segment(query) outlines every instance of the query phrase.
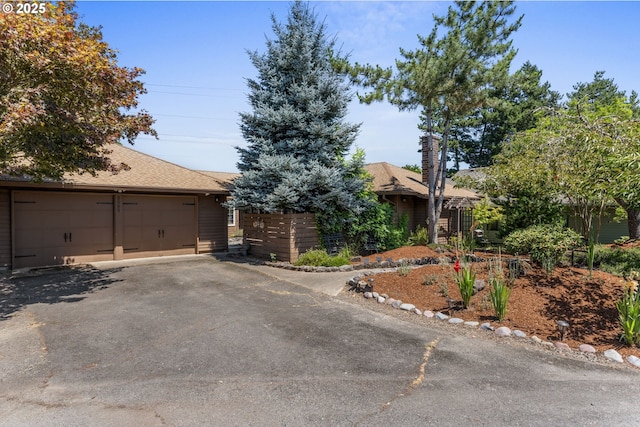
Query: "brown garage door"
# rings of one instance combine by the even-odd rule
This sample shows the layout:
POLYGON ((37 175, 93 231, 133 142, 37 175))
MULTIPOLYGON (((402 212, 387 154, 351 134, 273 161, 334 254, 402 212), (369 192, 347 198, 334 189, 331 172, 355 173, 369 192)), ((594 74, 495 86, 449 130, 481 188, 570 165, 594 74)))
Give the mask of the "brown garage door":
POLYGON ((27 192, 15 191, 13 195, 13 203, 15 246, 13 268, 80 263, 113 259, 113 196, 109 195, 67 193, 59 192, 27 192))
POLYGON ((195 197, 187 196, 134 196, 128 195, 123 197, 122 203, 123 215, 123 246, 124 258, 132 258, 163 255, 195 254, 196 246, 196 204, 195 197))

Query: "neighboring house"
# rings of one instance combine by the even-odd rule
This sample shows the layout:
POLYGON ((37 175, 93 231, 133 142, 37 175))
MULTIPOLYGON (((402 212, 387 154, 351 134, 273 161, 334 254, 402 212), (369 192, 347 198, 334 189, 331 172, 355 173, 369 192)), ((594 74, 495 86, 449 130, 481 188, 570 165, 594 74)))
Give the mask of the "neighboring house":
MULTIPOLYGON (((613 242, 621 237, 629 234, 626 220, 619 222, 614 220, 617 206, 612 204, 606 207, 601 220, 601 226, 599 236, 599 243, 607 244, 613 242)), ((582 234, 582 226, 580 220, 576 217, 571 205, 567 198, 563 198, 562 204, 566 206, 565 215, 565 226, 573 229, 582 234)), ((471 168, 457 172, 456 177, 472 179, 476 181, 483 182, 486 178, 486 174, 484 168, 471 168)), ((488 230, 488 235, 489 239, 496 238, 498 233, 497 228, 488 230)), ((595 227, 598 220, 595 217, 593 223, 595 227)))
POLYGON ((227 209, 222 206, 229 194, 226 184, 218 179, 153 157, 119 145, 113 145, 111 157, 114 163, 126 163, 131 169, 115 174, 103 172, 94 177, 88 174, 66 175, 61 182, 49 181, 38 183, 16 177, 0 176, 0 268, 8 269, 171 255, 207 253, 228 250, 227 209))
MULTIPOLYGON (((228 210, 228 232, 230 237, 241 235, 242 229, 243 211, 232 208, 228 210)), ((223 172, 203 171, 198 171, 222 182, 225 187, 230 192, 233 186, 233 180, 241 175, 238 173, 223 172)))
MULTIPOLYGON (((365 168, 373 177, 373 187, 380 202, 391 204, 395 209, 397 222, 405 213, 407 215, 409 231, 415 231, 418 225, 426 227, 428 196, 428 187, 422 182, 423 178, 421 174, 384 162, 367 164, 365 168)), ((460 233, 465 235, 469 232, 473 222, 471 208, 480 198, 477 194, 469 190, 461 188, 455 188, 453 181, 447 180, 445 189, 443 210, 439 222, 439 241, 445 243, 447 239, 460 233)))

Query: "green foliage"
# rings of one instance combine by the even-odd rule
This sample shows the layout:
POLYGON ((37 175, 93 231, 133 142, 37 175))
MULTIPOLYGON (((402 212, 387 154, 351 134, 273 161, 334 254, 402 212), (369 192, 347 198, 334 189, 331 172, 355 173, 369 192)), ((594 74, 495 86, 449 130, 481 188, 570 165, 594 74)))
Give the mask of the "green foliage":
POLYGON ((281 24, 272 16, 275 40, 267 40, 267 53, 250 52, 249 56, 257 71, 256 79, 248 79, 249 101, 253 112, 239 114, 241 132, 247 144, 245 148, 238 147, 240 176, 235 180, 230 205, 237 208, 257 210, 270 213, 284 211, 315 213, 320 233, 340 232, 346 222, 363 211, 369 201, 362 198, 365 183, 358 173, 360 158, 351 166, 344 160, 357 136, 359 125, 345 122, 352 94, 342 75, 332 68, 335 41, 328 36, 325 25, 319 21, 308 4, 298 1, 291 5, 286 25, 281 24))
POLYGON ((501 321, 505 318, 506 314, 508 301, 511 293, 511 289, 506 283, 503 279, 497 278, 493 278, 489 280, 491 285, 490 294, 490 298, 496 315, 499 321, 501 321))
POLYGON ((471 233, 467 233, 463 238, 461 242, 461 250, 467 254, 472 254, 476 248, 477 244, 476 240, 472 234, 471 233))
POLYGON ((640 248, 628 248, 608 247, 600 245, 596 245, 594 252, 594 263, 600 270, 620 276, 626 276, 630 274, 634 271, 640 271, 640 248))
POLYGON ((622 236, 619 238, 614 240, 613 243, 618 245, 622 245, 629 241, 631 237, 627 236, 622 236))
POLYGON ((140 133, 158 136, 152 127, 154 120, 146 111, 139 109, 139 96, 146 93, 141 77, 145 70, 118 66, 117 53, 103 40, 100 28, 90 27, 80 21, 73 1, 41 2, 44 11, 34 14, 1 13, 0 22, 0 171, 4 174, 30 177, 35 180, 60 179, 66 172, 95 174, 101 171, 116 172, 127 169, 127 165, 111 163, 109 145, 126 141, 132 143, 140 133))
POLYGON ((356 83, 374 90, 359 97, 362 102, 371 103, 386 98, 401 110, 421 109, 421 127, 426 133, 423 151, 439 153, 439 165, 431 161, 427 169, 429 194, 427 217, 430 243, 436 243, 438 236, 437 222, 443 206, 442 194, 446 190, 444 176, 448 155, 450 131, 453 120, 465 116, 480 106, 487 104, 489 87, 506 78, 510 64, 516 52, 511 45, 510 35, 521 25, 521 17, 511 24, 509 20, 516 10, 512 1, 488 2, 456 1, 454 5, 449 6, 444 16, 434 16, 435 25, 427 37, 418 36, 420 47, 414 51, 400 49, 402 59, 396 61, 397 74, 390 68, 359 64, 349 65, 346 60, 333 62, 339 70, 347 70, 356 83))
POLYGON ((618 312, 620 321, 623 331, 623 337, 628 346, 632 346, 636 344, 640 341, 640 292, 638 292, 638 283, 634 281, 627 282, 622 298, 616 302, 616 308, 618 312))
POLYGON ((529 189, 515 190, 509 193, 507 198, 496 202, 503 209, 504 219, 500 224, 499 235, 503 237, 517 230, 523 229, 533 224, 564 224, 564 208, 553 195, 541 188, 540 193, 536 193, 534 189, 530 188, 529 189))
POLYGON ((457 284, 460 292, 463 303, 464 309, 469 308, 470 299, 473 294, 476 275, 473 271, 471 267, 467 265, 462 268, 456 275, 457 284))
POLYGON ((501 222, 504 218, 504 210, 501 206, 493 204, 490 201, 488 195, 486 195, 481 202, 475 204, 473 210, 473 217, 475 222, 479 225, 483 227, 495 222, 501 222))
POLYGON ((379 249, 384 250, 390 250, 407 244, 407 230, 408 216, 402 215, 397 225, 395 222, 395 212, 394 207, 389 204, 374 201, 369 204, 365 210, 355 217, 351 218, 350 222, 346 223, 345 232, 348 240, 355 250, 360 250, 369 238, 374 239, 378 244, 379 249))
POLYGON ((506 79, 497 82, 489 91, 489 99, 487 105, 477 109, 467 116, 455 122, 452 128, 452 137, 456 142, 454 149, 454 161, 467 163, 472 167, 482 167, 491 165, 493 158, 500 152, 503 141, 507 140, 516 133, 535 127, 538 121, 538 116, 531 113, 541 108, 552 108, 558 105, 560 93, 551 90, 548 82, 542 82, 542 70, 529 62, 525 62, 520 69, 506 79))
POLYGON ((337 267, 350 264, 350 254, 347 249, 343 249, 341 252, 334 256, 330 256, 324 249, 314 249, 306 252, 300 256, 294 265, 299 266, 314 266, 337 267))
MULTIPOLYGON (((503 196, 510 204, 514 199, 520 205, 523 191, 532 200, 542 196, 537 203, 544 208, 549 200, 557 202, 564 198, 573 210, 584 236, 587 240, 595 228, 594 239, 598 240, 600 222, 606 207, 615 201, 624 208, 630 218, 640 219, 640 155, 640 127, 638 99, 635 92, 629 97, 619 90, 612 79, 603 79, 603 72, 597 72, 592 83, 581 83, 575 86, 576 92, 569 94, 569 103, 559 108, 539 111, 535 128, 515 134, 505 141, 501 152, 487 172, 489 179, 487 186, 493 188, 492 197, 503 196)), ((633 238, 640 237, 640 226, 629 230, 629 235, 633 238)), ((528 223, 550 222, 537 220, 528 223)), ((511 213, 505 210, 508 220, 511 213)))
POLYGON ((506 282, 502 259, 500 255, 498 258, 495 258, 488 261, 489 273, 489 281, 491 286, 490 291, 490 299, 496 315, 499 321, 502 321, 506 315, 508 301, 511 293, 511 289, 506 282))
POLYGON ((405 164, 402 168, 407 170, 421 174, 422 173, 422 169, 419 165, 415 164, 409 165, 408 163, 406 166, 405 164))
POLYGON ((429 243, 428 234, 428 230, 420 225, 419 224, 416 228, 415 232, 411 232, 408 241, 411 245, 426 245, 429 243))
POLYGON ((553 225, 535 225, 522 230, 514 231, 505 238, 504 243, 508 251, 512 253, 523 254, 529 254, 532 260, 542 265, 548 272, 552 271, 559 262, 563 254, 568 250, 574 248, 579 244, 581 237, 579 234, 572 230, 553 225))

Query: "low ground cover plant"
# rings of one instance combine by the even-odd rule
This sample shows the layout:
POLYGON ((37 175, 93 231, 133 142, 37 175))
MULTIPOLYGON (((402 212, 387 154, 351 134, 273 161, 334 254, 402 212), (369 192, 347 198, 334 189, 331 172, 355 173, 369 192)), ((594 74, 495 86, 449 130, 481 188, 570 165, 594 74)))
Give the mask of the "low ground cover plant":
POLYGON ((351 255, 348 249, 341 250, 338 254, 333 256, 329 255, 325 249, 313 249, 306 252, 297 259, 294 265, 299 266, 305 266, 303 265, 312 266, 337 267, 350 264, 351 255))

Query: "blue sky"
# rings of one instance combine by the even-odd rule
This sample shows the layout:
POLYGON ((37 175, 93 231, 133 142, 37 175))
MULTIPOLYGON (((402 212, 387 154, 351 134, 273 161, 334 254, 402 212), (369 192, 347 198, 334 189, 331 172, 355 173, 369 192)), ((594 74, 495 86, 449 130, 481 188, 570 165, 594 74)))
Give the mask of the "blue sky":
MULTIPOLYGON (((239 130, 238 112, 251 111, 247 101, 246 79, 255 77, 256 72, 249 60, 246 50, 265 51, 265 37, 273 38, 270 15, 274 13, 279 22, 285 21, 290 3, 283 1, 209 1, 181 2, 159 1, 123 2, 79 1, 77 9, 83 23, 103 27, 103 39, 117 51, 120 65, 146 69, 143 79, 149 92, 140 98, 140 105, 155 117, 159 140, 144 136, 138 137, 134 149, 193 169, 235 171, 238 158, 235 146, 245 146, 239 130)), ((565 95, 578 82, 590 82, 596 70, 606 71, 605 77, 614 78, 621 90, 640 92, 638 48, 640 44, 640 2, 529 2, 517 2, 517 14, 524 14, 523 25, 513 38, 518 54, 512 66, 513 71, 527 60, 538 66, 553 89, 565 95)), ((418 46, 416 34, 427 35, 433 26, 432 14, 442 15, 450 3, 433 1, 338 1, 309 2, 345 51, 356 61, 389 66, 399 57, 399 48, 414 49, 418 46)), ((368 162, 386 161, 400 166, 420 163, 419 147, 418 112, 400 112, 385 102, 366 106, 353 99, 347 121, 363 124, 356 145, 365 150, 368 162)))

